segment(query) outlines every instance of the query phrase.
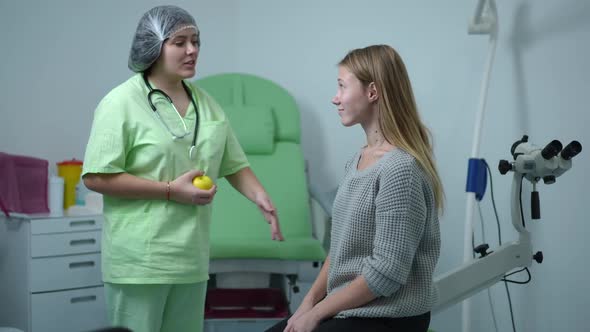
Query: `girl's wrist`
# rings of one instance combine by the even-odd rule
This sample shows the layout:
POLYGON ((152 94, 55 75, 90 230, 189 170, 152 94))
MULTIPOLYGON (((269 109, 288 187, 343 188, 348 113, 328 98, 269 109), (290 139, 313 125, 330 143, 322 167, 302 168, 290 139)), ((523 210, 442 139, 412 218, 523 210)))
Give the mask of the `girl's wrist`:
POLYGON ((319 302, 321 301, 321 298, 313 294, 308 293, 304 298, 302 301, 314 306, 319 302))

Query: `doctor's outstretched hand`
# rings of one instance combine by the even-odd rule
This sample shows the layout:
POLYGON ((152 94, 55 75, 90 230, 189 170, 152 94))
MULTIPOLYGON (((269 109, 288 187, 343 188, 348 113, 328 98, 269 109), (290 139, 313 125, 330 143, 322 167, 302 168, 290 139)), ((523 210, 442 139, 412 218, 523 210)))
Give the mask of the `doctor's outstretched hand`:
POLYGON ((266 220, 270 224, 271 230, 271 236, 272 240, 284 241, 284 238, 281 232, 277 215, 276 209, 272 203, 266 192, 262 191, 257 193, 255 197, 255 202, 261 212, 266 220))
POLYGON ((207 190, 199 189, 193 185, 192 181, 195 177, 204 175, 204 172, 199 170, 191 170, 181 175, 173 181, 170 182, 170 199, 180 203, 194 205, 205 205, 211 203, 217 191, 217 186, 215 185, 211 188, 207 190))

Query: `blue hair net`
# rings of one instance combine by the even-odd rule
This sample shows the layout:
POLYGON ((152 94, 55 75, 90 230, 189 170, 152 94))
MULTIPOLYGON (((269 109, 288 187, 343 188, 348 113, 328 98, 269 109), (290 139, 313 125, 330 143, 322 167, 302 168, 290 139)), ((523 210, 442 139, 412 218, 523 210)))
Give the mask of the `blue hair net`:
POLYGON ((193 28, 200 34, 194 19, 188 12, 181 8, 174 6, 166 5, 168 6, 158 6, 151 9, 143 15, 139 22, 132 44, 128 62, 128 67, 135 72, 142 72, 148 69, 157 60, 160 55, 164 41, 179 31, 188 28, 193 28))

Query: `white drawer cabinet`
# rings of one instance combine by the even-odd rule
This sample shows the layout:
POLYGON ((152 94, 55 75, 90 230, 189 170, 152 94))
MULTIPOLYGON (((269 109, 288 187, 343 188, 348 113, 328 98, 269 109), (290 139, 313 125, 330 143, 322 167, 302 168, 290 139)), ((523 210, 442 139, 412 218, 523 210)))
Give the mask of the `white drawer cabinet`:
POLYGON ((72 332, 89 331, 102 328, 108 325, 105 308, 103 285, 101 280, 100 243, 101 238, 102 216, 51 217, 46 215, 22 216, 14 218, 0 217, 0 326, 12 326, 27 332, 72 332))

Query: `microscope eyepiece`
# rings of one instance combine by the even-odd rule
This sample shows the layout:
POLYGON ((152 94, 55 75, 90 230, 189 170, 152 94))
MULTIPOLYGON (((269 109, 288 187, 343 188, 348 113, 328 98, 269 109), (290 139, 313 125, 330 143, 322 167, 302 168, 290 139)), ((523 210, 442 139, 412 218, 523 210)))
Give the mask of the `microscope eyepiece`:
POLYGON ((561 142, 557 140, 553 140, 548 144, 545 147, 541 152, 542 157, 547 160, 548 160, 556 156, 562 150, 562 146, 561 142))
POLYGON ((574 157, 582 151, 582 146, 579 142, 574 140, 575 141, 570 142, 561 152, 561 157, 565 160, 569 160, 574 157))

